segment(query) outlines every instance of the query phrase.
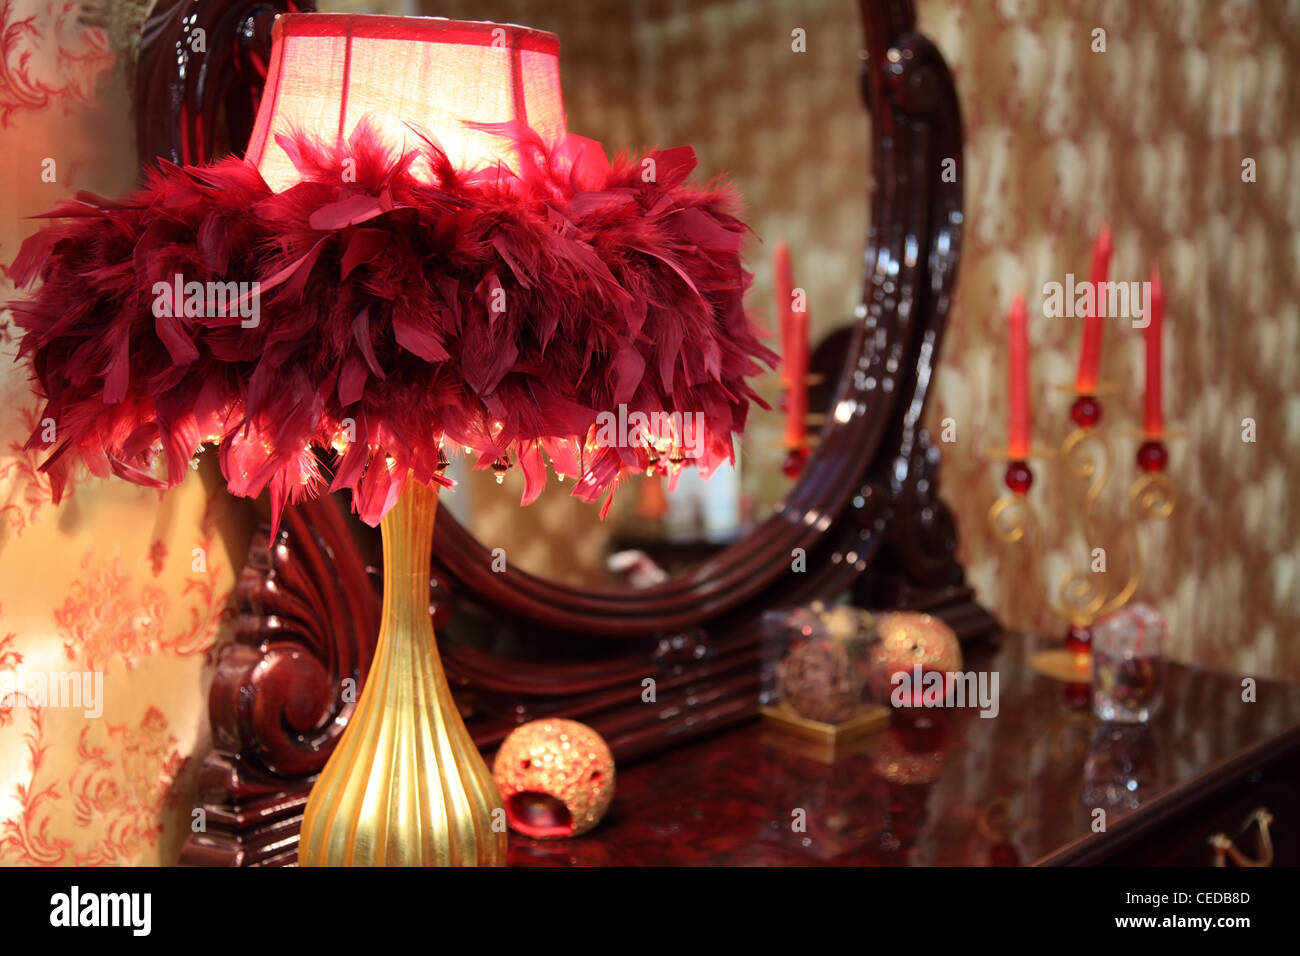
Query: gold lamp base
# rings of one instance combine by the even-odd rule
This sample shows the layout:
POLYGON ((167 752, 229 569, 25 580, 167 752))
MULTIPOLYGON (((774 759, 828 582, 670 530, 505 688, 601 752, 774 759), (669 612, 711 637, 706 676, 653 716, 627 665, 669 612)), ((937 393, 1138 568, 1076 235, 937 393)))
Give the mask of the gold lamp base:
POLYGON ((438 494, 435 489, 408 479, 395 506, 383 519, 384 594, 380 632, 373 662, 358 704, 340 741, 310 793, 301 830, 298 863, 303 866, 440 866, 505 865, 507 846, 506 820, 500 794, 455 705, 438 654, 429 609, 430 554, 438 494))

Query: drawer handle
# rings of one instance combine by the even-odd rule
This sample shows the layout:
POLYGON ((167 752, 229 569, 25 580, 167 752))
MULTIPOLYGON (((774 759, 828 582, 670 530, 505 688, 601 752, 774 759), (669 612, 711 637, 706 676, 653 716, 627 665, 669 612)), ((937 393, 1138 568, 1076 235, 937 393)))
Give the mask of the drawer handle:
POLYGON ((1260 858, 1256 860, 1249 859, 1236 846, 1233 840, 1222 832, 1211 835, 1207 840, 1213 849, 1214 855, 1213 865, 1219 867, 1226 866, 1226 858, 1230 857, 1235 865, 1241 867, 1270 867, 1275 856, 1269 828, 1274 816, 1266 809, 1261 807, 1253 812, 1242 826, 1242 833, 1253 823, 1258 824, 1260 858))

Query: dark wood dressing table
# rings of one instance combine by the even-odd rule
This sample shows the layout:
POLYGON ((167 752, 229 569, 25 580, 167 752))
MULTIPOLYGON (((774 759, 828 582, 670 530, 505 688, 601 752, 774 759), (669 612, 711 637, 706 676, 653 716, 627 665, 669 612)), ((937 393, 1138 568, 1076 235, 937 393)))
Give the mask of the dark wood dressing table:
POLYGON ((760 722, 752 722, 618 769, 615 802, 605 822, 585 838, 543 842, 511 835, 511 865, 937 865, 1212 864, 1216 854, 1207 840, 1218 832, 1234 840, 1243 861, 1268 856, 1253 812, 1264 807, 1275 817, 1268 827, 1275 865, 1300 865, 1300 687, 1258 681, 1256 703, 1243 703, 1241 678, 1169 663, 1164 706, 1150 726, 1107 741, 1087 706, 1072 706, 1068 688, 1029 669, 1030 640, 1006 634, 993 646, 968 650, 965 668, 999 672, 1000 713, 982 720, 973 709, 896 712, 894 727, 842 753, 833 764, 805 754, 760 722), (1093 812, 1101 803, 1083 800, 1087 764, 1098 777, 1107 758, 1112 766, 1133 765, 1138 787, 1126 801, 1135 807, 1108 806, 1105 832, 1093 832, 1093 812), (797 810, 805 810, 803 833, 792 828, 797 810))

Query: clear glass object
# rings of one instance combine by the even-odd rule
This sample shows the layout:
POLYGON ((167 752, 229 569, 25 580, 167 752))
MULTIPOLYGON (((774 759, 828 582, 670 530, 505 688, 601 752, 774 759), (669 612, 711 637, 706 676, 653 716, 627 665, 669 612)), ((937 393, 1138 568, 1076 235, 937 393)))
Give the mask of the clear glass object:
POLYGON ((1093 628, 1092 655, 1093 664, 1092 685, 1094 711, 1102 721, 1121 723, 1141 723, 1149 720, 1158 710, 1162 699, 1164 676, 1163 652, 1166 630, 1164 618, 1148 605, 1140 604, 1125 609, 1098 622, 1093 628))

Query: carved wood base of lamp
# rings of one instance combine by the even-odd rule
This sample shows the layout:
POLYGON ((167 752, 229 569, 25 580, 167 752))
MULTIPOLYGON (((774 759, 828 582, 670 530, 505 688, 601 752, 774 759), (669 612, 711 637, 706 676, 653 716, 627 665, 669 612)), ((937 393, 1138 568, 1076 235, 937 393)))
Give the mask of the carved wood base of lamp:
POLYGON ((354 865, 504 865, 508 840, 499 792, 456 707, 437 651, 428 600, 430 549, 437 506, 437 490, 408 479, 395 507, 383 518, 384 594, 380 635, 370 672, 347 728, 313 788, 303 816, 298 860, 303 866, 354 865))

